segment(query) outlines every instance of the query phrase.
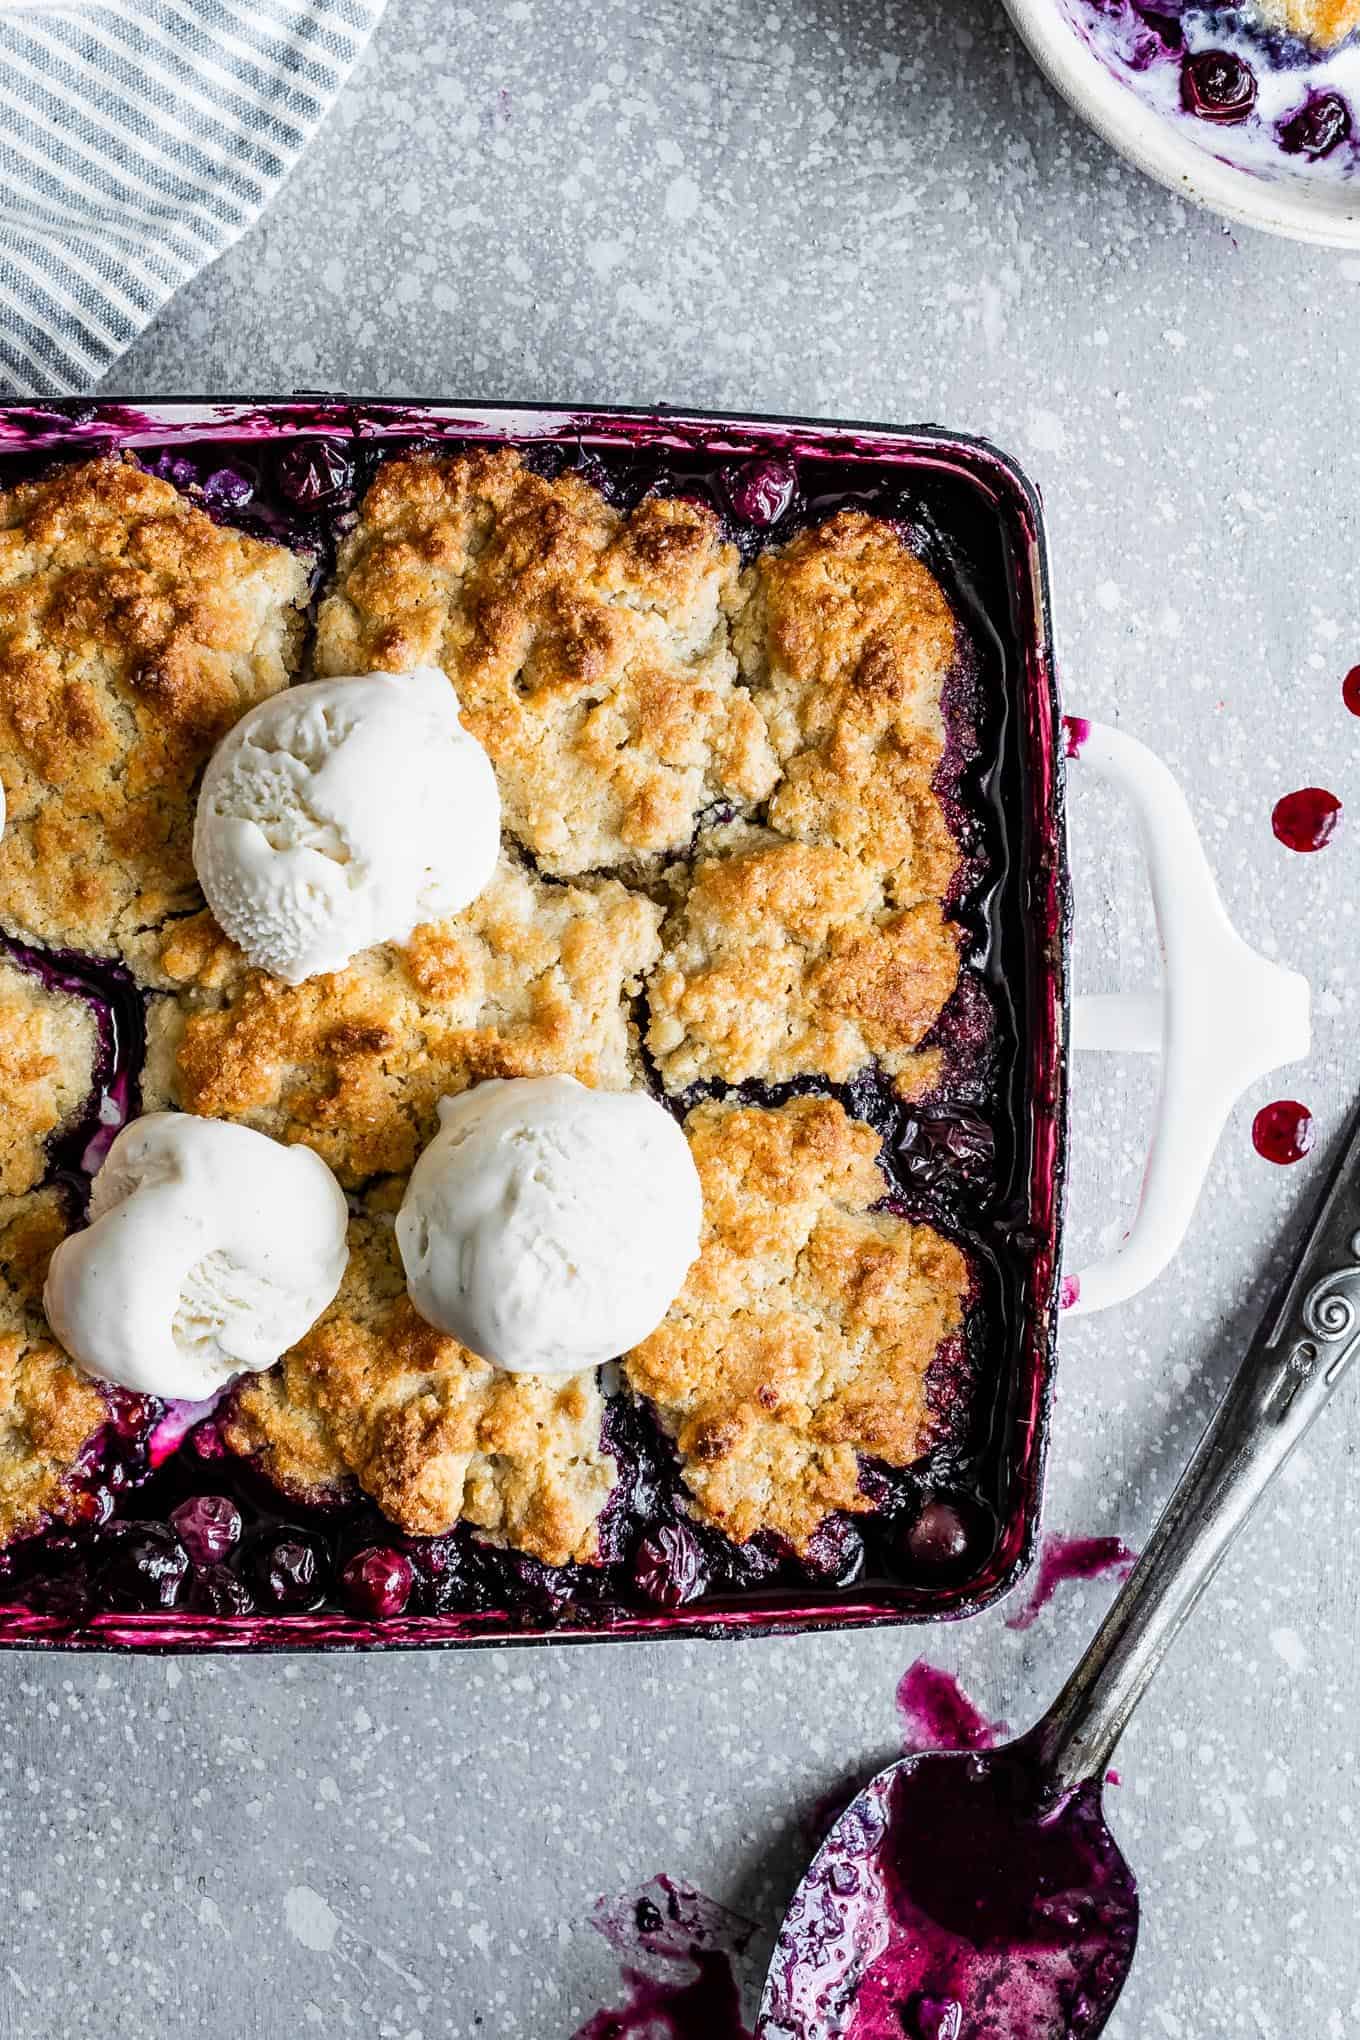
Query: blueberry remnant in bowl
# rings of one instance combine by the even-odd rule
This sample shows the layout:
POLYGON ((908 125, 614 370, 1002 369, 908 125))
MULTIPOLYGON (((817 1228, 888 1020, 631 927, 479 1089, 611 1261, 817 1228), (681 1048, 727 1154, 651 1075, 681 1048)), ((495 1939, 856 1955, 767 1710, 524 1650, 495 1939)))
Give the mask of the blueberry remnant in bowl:
POLYGON ((796 469, 791 461, 769 456, 747 462, 727 479, 727 497, 734 516, 758 529, 767 529, 775 524, 786 514, 793 502, 797 487, 796 469))
POLYGON ((1307 101, 1293 113, 1278 123, 1276 131, 1280 147, 1287 154, 1300 155, 1316 162, 1331 154, 1352 132, 1352 117, 1348 104, 1338 92, 1324 91, 1311 94, 1307 101))
POLYGON ((701 1595, 708 1587, 710 1574, 707 1556, 694 1530, 682 1521, 661 1524, 640 1542, 632 1566, 632 1583, 644 1600, 662 1607, 677 1607, 701 1595))
POLYGON ((1230 50, 1203 50, 1187 58, 1182 69, 1182 102, 1187 112, 1202 120, 1219 125, 1234 125, 1246 121, 1255 107, 1258 88, 1255 74, 1245 60, 1230 50))

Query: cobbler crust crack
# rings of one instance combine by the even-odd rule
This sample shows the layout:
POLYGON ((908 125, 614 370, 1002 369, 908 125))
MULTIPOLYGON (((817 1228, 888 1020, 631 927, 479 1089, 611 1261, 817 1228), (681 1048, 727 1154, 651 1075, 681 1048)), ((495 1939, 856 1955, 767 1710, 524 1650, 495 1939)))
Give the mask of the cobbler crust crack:
POLYGON ((877 1163, 879 1136, 831 1099, 810 1096, 775 1109, 718 1103, 697 1107, 685 1124, 703 1187, 705 1216, 700 1255, 665 1321, 623 1364, 629 1385, 651 1402, 680 1451, 683 1476, 700 1514, 740 1544, 767 1530, 802 1550, 828 1512, 870 1509, 858 1478, 861 1453, 903 1468, 920 1455, 928 1435, 927 1373, 942 1344, 961 1324, 971 1279, 961 1250, 933 1229, 874 1209, 888 1189, 877 1163))
POLYGON ((495 766, 510 831, 555 876, 645 864, 687 846, 700 811, 722 800, 750 806, 770 794, 777 773, 762 717, 738 679, 730 621, 741 600, 738 556, 706 506, 652 495, 623 515, 577 474, 546 480, 505 449, 444 456, 421 454, 388 460, 367 492, 357 528, 341 549, 336 587, 320 608, 315 664, 320 675, 441 665, 456 687, 465 724, 486 748, 495 766))
POLYGON ((150 1096, 313 1147, 347 1185, 407 1170, 435 1131, 438 1099, 484 1079, 567 1073, 597 1088, 628 1089, 638 1074, 628 1004, 658 952, 660 907, 611 880, 580 886, 548 885, 505 858, 489 888, 457 918, 417 929, 408 944, 370 949, 343 971, 290 987, 262 972, 233 969, 234 952, 207 916, 175 927, 161 953, 162 974, 183 984, 186 1019, 165 1001, 154 1012, 150 1096))
MULTIPOLYGON (((615 1482, 615 1463, 600 1442, 605 1403, 593 1373, 566 1378, 503 1374, 421 1319, 409 1300, 388 1210, 370 1209, 351 1223, 349 1270, 336 1301, 309 1334, 269 1374, 249 1378, 237 1389, 223 1435, 233 1450, 253 1455, 284 1491, 312 1500, 355 1480, 402 1529, 421 1536, 447 1532, 460 1520, 553 1566, 597 1558, 597 1522, 615 1482)), ((395 1209, 396 1193, 375 1201, 395 1209)))
POLYGON ((90 1096, 98 1044, 97 1028, 92 1010, 77 998, 47 986, 36 974, 0 957, 0 1197, 17 1196, 37 1185, 47 1170, 47 1139, 70 1124, 90 1096))
POLYGON ((143 931, 200 902, 190 854, 195 777, 221 736, 250 706, 286 685, 297 665, 307 573, 294 553, 217 525, 170 485, 127 461, 102 458, 0 494, 0 764, 9 817, 0 845, 0 928, 23 939, 140 964, 143 931))

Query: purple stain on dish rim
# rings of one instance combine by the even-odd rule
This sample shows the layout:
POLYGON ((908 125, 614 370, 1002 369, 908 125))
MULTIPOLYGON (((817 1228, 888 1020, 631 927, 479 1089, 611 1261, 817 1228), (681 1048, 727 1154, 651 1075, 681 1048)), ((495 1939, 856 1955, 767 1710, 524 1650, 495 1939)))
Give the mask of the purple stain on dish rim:
POLYGON ((1128 1579, 1137 1563, 1138 1554, 1116 1535, 1075 1538, 1050 1535, 1043 1540, 1031 1590, 1016 1612, 1006 1616, 1006 1627, 1017 1631, 1029 1628, 1054 1597, 1059 1587, 1070 1581, 1086 1582, 1101 1578, 1128 1579))
POLYGON ((598 1901, 590 1922, 621 1958, 621 1980, 627 1994, 623 2005, 601 2009, 576 2030, 572 2040, 752 2040, 741 2011, 741 1993, 735 1963, 747 1951, 755 1926, 693 1889, 662 1874, 635 1892, 598 1901))
POLYGON ((1064 714, 1062 721, 1064 748, 1064 755, 1069 759, 1077 759, 1091 734, 1091 725, 1089 719, 1064 714))

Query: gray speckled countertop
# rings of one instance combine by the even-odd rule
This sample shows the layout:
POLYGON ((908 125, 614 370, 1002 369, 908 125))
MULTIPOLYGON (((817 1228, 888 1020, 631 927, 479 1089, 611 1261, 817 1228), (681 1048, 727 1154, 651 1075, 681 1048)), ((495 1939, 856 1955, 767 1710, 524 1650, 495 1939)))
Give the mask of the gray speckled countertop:
MULTIPOLYGON (((118 393, 280 391, 303 385, 386 393, 683 403, 962 426, 1017 452, 1043 486, 1050 512, 1056 610, 1070 701, 1149 738, 1187 783, 1239 927, 1313 976, 1316 1053, 1286 1086, 1315 1107, 1326 1145, 1359 1083, 1354 836, 1309 860, 1280 849, 1268 823, 1278 793, 1314 781, 1360 801, 1360 727, 1340 709, 1340 677, 1360 656, 1353 389, 1360 371, 1360 263, 1231 232, 1127 171, 1044 88, 990 0, 492 0, 391 0, 386 21, 321 138, 256 231, 180 297, 110 379, 118 393)), ((175 2040, 181 2035, 568 2036, 616 1988, 618 1963, 584 1923, 592 1898, 670 1870, 771 1928, 803 1862, 799 1816, 846 1771, 895 1748, 894 1682, 917 1653, 955 1669, 986 1711, 1023 1724, 1054 1691, 1109 1595, 1073 1586, 1022 1636, 993 1614, 959 1629, 759 1643, 275 1662, 4 1660, 0 1769, 0 2036, 175 2040)), ((1144 1933, 1132 1986, 1110 2031, 1122 2040, 1360 2035, 1357 1791, 1357 1384, 1314 1435, 1175 1655, 1122 1751, 1113 1820, 1144 1885, 1144 1933)), ((1179 1265, 1135 1306, 1064 1332, 1049 1524, 1141 1540, 1233 1362, 1234 1333, 1260 1299, 1274 1241, 1308 1194, 1317 1162, 1280 1172, 1253 1155, 1246 1107, 1231 1126, 1179 1265)), ((1075 793, 1079 983, 1109 987, 1147 961, 1147 930, 1131 837, 1103 794, 1075 793)), ((1077 1074, 1074 1235, 1090 1245, 1132 1194, 1147 1073, 1082 1063, 1077 1074)))

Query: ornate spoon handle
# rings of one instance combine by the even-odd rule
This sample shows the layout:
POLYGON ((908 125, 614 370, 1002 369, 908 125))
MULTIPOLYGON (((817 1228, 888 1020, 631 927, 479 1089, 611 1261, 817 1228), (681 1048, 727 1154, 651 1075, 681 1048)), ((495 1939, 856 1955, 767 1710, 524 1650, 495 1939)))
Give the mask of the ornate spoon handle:
POLYGON ((1360 1347, 1360 1121, 1358 1117, 1299 1256, 1163 1514, 1139 1562, 1072 1676, 1033 1734, 1054 1777, 1064 1790, 1101 1777, 1132 1712, 1243 1523, 1333 1392, 1360 1347))

